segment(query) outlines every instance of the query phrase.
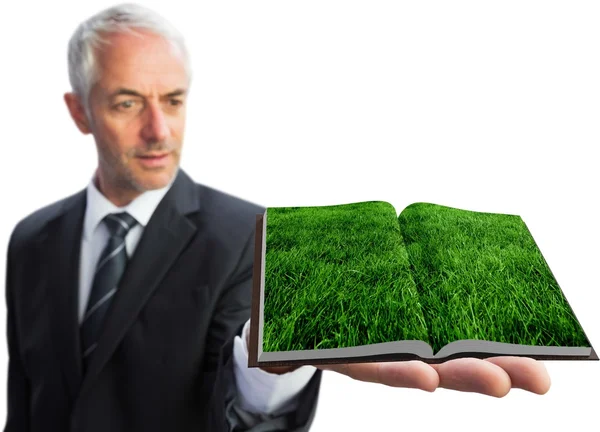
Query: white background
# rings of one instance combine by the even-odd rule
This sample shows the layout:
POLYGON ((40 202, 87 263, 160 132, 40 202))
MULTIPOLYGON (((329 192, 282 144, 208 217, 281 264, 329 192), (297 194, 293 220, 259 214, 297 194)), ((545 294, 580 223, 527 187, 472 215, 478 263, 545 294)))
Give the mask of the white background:
MULTIPOLYGON (((518 214, 524 218, 592 343, 600 348, 599 209, 600 161, 597 150, 600 136, 600 7, 597 2, 539 1, 466 2, 298 1, 221 1, 192 3, 169 0, 144 2, 169 18, 186 35, 195 71, 190 101, 183 166, 196 180, 266 206, 334 204, 378 199, 390 201, 399 211, 412 202, 424 201, 473 210, 518 214)), ((5 251, 9 234, 17 221, 33 210, 85 187, 96 165, 93 139, 80 134, 70 119, 61 97, 68 88, 66 53, 67 40, 79 22, 113 2, 54 2, 13 2, 3 6, 1 36, 2 135, 0 241, 5 251)), ((600 362, 545 362, 554 384, 543 397, 516 390, 501 399, 440 389, 433 394, 360 383, 332 373, 325 374, 313 430, 449 430, 476 431, 592 429, 598 424, 600 362)), ((6 388, 6 348, 0 354, 0 389, 6 388)), ((5 390, 0 392, 0 418, 5 419, 5 390)), ((0 332, 5 335, 5 311, 2 307, 0 332)))

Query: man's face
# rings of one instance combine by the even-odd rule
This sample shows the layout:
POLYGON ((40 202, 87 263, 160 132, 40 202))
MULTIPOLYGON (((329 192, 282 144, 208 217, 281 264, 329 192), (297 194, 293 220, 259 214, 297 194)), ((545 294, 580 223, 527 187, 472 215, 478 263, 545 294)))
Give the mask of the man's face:
POLYGON ((143 37, 127 34, 112 34, 107 37, 111 44, 98 51, 96 55, 98 78, 89 95, 90 120, 89 127, 95 139, 99 158, 98 175, 100 184, 106 189, 115 189, 123 193, 137 193, 166 186, 173 177, 179 164, 185 124, 185 98, 189 83, 183 60, 172 48, 168 41, 156 35, 143 32, 143 37))

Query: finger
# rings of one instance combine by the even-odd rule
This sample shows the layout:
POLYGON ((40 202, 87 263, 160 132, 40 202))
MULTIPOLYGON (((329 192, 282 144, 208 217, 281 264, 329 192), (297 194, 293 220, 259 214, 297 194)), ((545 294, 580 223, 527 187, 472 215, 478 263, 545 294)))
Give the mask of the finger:
POLYGON ((511 379, 508 373, 501 367, 491 362, 473 358, 461 358, 438 364, 431 365, 433 369, 437 371, 440 381, 439 386, 443 388, 467 392, 475 392, 497 397, 503 397, 511 390, 511 379))
POLYGON ((364 363, 321 365, 316 367, 323 369, 338 372, 357 380, 382 384, 394 387, 414 388, 432 392, 438 387, 439 381, 438 375, 432 367, 420 361, 400 361, 402 362, 364 363))
POLYGON ((551 383, 550 377, 544 364, 533 359, 522 357, 503 356, 484 359, 494 364, 505 370, 510 377, 512 383, 512 387, 519 388, 538 394, 543 395, 550 389, 551 383))

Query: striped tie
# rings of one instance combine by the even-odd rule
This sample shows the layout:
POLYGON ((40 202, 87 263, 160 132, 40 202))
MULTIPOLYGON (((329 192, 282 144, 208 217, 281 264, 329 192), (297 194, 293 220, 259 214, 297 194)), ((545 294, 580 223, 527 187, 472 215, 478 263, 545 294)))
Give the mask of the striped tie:
POLYGON ((84 371, 87 370, 92 354, 95 349, 103 327, 104 319, 125 269, 127 262, 127 254, 125 244, 125 237, 130 229, 138 223, 129 213, 124 212, 117 214, 108 214, 103 221, 108 228, 111 235, 106 246, 99 259, 96 269, 90 296, 88 302, 86 313, 81 324, 81 332, 82 350, 84 371))

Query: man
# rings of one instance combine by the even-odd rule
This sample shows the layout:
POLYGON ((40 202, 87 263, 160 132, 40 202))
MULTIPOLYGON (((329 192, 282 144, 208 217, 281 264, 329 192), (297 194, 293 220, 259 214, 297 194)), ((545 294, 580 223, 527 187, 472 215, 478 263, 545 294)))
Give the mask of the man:
POLYGON ((9 354, 7 431, 242 431, 308 430, 314 416, 323 368, 333 370, 361 380, 433 391, 438 387, 502 396, 513 386, 545 394, 550 381, 541 363, 521 358, 463 359, 432 366, 419 362, 407 362, 291 368, 247 369, 247 340, 250 310, 255 215, 263 211, 261 207, 193 182, 179 167, 184 132, 186 100, 190 84, 189 60, 182 40, 176 30, 152 11, 133 5, 122 5, 103 11, 83 23, 73 35, 69 48, 69 72, 73 91, 65 95, 66 104, 78 130, 95 138, 99 165, 86 189, 33 213, 18 224, 10 239, 7 264, 7 333, 9 354))

